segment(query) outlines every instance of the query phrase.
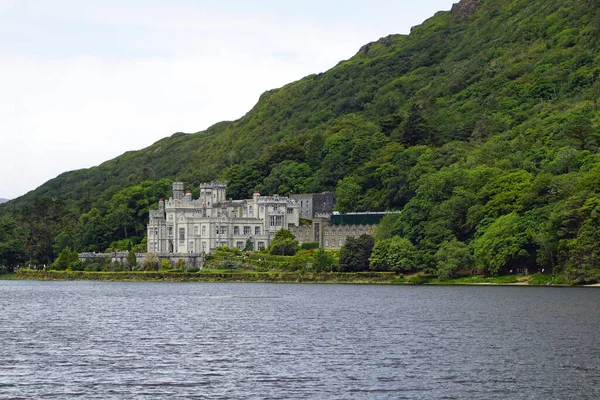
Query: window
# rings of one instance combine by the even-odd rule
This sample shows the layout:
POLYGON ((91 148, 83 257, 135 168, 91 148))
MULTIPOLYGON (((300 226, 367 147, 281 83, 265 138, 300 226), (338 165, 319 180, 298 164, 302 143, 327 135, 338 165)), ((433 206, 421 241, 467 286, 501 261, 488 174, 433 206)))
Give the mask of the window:
POLYGON ((261 228, 258 226, 256 226, 255 229, 255 235, 260 235, 261 233, 261 228))
POLYGON ((325 236, 328 236, 328 232, 329 231, 325 230, 325 236))
POLYGON ((329 240, 327 239, 325 239, 325 247, 328 247, 329 245, 329 240))
POLYGON ((206 251, 206 242, 203 241, 202 244, 202 251, 206 251))
POLYGON ((342 230, 338 231, 338 236, 341 236, 342 235, 342 231, 340 231, 342 230))
POLYGON ((258 245, 258 249, 259 251, 264 250, 265 246, 264 247, 264 242, 258 242, 257 247, 258 245))
POLYGON ((287 208, 287 213, 289 214, 293 214, 293 209, 291 208, 287 208))
POLYGON ((198 226, 194 226, 194 235, 197 235, 198 233, 198 226))
POLYGON ((270 226, 273 227, 275 226, 275 216, 270 216, 270 226))
POLYGON ((236 243, 236 247, 241 250, 244 248, 244 243, 241 241, 237 241, 236 243))
POLYGON ((193 241, 189 241, 188 247, 188 251, 189 253, 193 253, 195 252, 194 243, 193 241))
POLYGON ((288 229, 290 229, 294 227, 294 224, 290 223, 288 223, 288 229))
POLYGON ((227 233, 227 227, 225 226, 217 226, 216 229, 216 234, 219 235, 226 235, 227 233))
POLYGON ((277 204, 273 204, 273 210, 276 211, 279 209, 279 205, 277 204))
POLYGON ((185 228, 179 228, 179 242, 180 244, 184 244, 185 240, 185 228))
POLYGON ((243 231, 244 235, 250 235, 251 231, 251 227, 249 226, 244 226, 243 231))
POLYGON ((234 235, 239 235, 239 226, 234 226, 234 235))
POLYGON ((206 226, 202 226, 201 229, 201 230, 203 237, 206 233, 206 226))
POLYGON ((339 239, 339 246, 342 247, 343 243, 342 244, 342 239, 339 239))
POLYGON ((173 236, 173 227, 168 227, 168 236, 173 236))

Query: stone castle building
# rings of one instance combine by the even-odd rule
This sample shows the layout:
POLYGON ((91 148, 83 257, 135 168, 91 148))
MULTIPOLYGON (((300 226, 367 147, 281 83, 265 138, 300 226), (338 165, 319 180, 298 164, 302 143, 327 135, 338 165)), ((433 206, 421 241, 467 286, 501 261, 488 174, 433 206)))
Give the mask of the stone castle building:
POLYGON ((375 228, 385 213, 360 213, 340 214, 332 211, 335 200, 334 193, 308 194, 299 194, 288 197, 276 195, 270 196, 263 196, 256 191, 251 199, 237 200, 226 200, 226 190, 227 186, 225 182, 213 182, 200 185, 200 197, 194 200, 189 190, 184 193, 183 182, 174 182, 172 197, 167 200, 159 199, 158 210, 150 211, 147 229, 147 252, 155 254, 160 260, 167 259, 174 263, 179 260, 184 260, 188 266, 202 266, 204 255, 214 253, 218 247, 226 246, 244 249, 248 243, 253 250, 262 250, 268 247, 277 231, 283 228, 289 229, 296 237, 299 243, 316 242, 324 249, 340 249, 345 243, 347 237, 373 233, 375 228), (300 215, 307 220, 300 225, 300 215))
POLYGON ((299 226, 299 205, 295 200, 282 196, 262 196, 256 191, 251 199, 239 200, 226 200, 226 182, 214 182, 200 185, 200 197, 193 200, 190 191, 184 192, 183 182, 174 182, 173 187, 173 196, 167 200, 159 199, 158 210, 150 211, 147 233, 147 251, 160 255, 169 254, 191 255, 204 253, 209 254, 215 252, 216 248, 226 246, 244 249, 249 239, 254 250, 261 250, 268 247, 276 232, 283 228, 292 229, 299 226))
POLYGON ((311 242, 316 242, 321 247, 325 249, 339 249, 345 244, 347 237, 358 237, 364 234, 372 235, 381 218, 387 213, 383 212, 368 212, 341 214, 334 212, 331 214, 325 213, 316 215, 311 221, 309 225, 303 225, 290 228, 300 243, 311 242))
POLYGON ((300 210, 300 217, 308 219, 316 218, 319 215, 328 214, 332 214, 335 204, 335 194, 331 192, 324 192, 322 193, 290 194, 290 198, 295 200, 299 204, 300 210))

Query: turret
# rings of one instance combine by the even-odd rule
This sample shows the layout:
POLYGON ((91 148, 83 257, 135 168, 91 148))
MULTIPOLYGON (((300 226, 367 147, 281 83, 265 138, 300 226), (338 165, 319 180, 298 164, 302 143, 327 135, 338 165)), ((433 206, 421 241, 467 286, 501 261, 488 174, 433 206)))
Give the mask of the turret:
POLYGON ((179 200, 183 199, 184 187, 184 186, 183 182, 174 182, 173 185, 173 199, 178 200, 179 200))

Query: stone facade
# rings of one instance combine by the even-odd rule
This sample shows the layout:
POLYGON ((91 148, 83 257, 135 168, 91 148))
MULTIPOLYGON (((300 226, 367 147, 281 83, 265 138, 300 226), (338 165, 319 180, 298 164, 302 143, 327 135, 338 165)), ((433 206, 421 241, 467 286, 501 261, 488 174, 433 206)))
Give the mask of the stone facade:
POLYGON ((346 238, 350 236, 357 237, 365 234, 372 235, 376 226, 367 224, 361 225, 332 225, 330 218, 323 216, 312 219, 312 225, 301 226, 295 227, 290 229, 300 243, 313 242, 317 242, 323 249, 339 249, 345 244, 346 238))
POLYGON ((289 197, 295 200, 298 204, 300 208, 300 217, 311 219, 315 218, 320 214, 331 214, 335 205, 335 194, 331 192, 325 192, 321 193, 293 194, 289 197))
MULTIPOLYGON (((179 260, 183 260, 188 268, 195 267, 202 268, 204 260, 204 255, 200 254, 180 253, 168 253, 164 254, 157 254, 157 259, 159 266, 161 261, 166 260, 170 261, 171 265, 175 265, 179 260)), ((128 255, 128 252, 95 253, 85 252, 78 255, 81 262, 109 259, 113 262, 118 262, 122 264, 126 264, 128 255)), ((143 263, 147 253, 136 253, 136 258, 138 263, 143 263)))
POLYGON ((239 200, 226 200, 226 182, 214 182, 200 185, 200 197, 193 200, 190 192, 184 193, 183 183, 176 181, 173 185, 173 195, 169 200, 159 200, 158 210, 150 211, 147 233, 147 250, 160 256, 173 253, 184 254, 193 254, 214 253, 216 248, 224 246, 244 248, 248 239, 252 241, 255 251, 268 247, 275 233, 282 228, 293 229, 299 226, 299 205, 295 200, 282 196, 262 196, 256 191, 251 199, 239 200))

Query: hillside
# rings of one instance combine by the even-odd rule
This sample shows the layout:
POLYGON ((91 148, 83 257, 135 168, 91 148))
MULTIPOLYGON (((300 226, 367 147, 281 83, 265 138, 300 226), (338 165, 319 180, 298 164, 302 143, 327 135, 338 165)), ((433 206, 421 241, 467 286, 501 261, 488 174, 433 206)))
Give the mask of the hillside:
POLYGON ((600 116, 597 105, 600 94, 600 0, 464 0, 448 12, 440 12, 411 31, 410 35, 392 35, 363 46, 354 57, 327 71, 264 93, 254 108, 238 121, 220 123, 201 133, 172 135, 140 151, 126 153, 95 168, 65 173, 24 196, 0 207, 7 220, 22 214, 53 222, 24 228, 22 236, 31 247, 23 247, 29 258, 49 261, 55 256, 56 237, 62 232, 78 249, 104 248, 119 240, 142 240, 146 213, 159 196, 167 194, 170 180, 182 180, 191 188, 216 177, 229 181, 229 197, 248 197, 256 187, 266 194, 337 190, 340 211, 404 209, 398 221, 388 221, 387 236, 401 235, 417 247, 417 265, 433 270, 441 268, 439 249, 467 247, 476 264, 495 273, 523 266, 530 268, 557 268, 578 280, 596 280, 598 276, 591 243, 597 243, 600 178, 600 116))

